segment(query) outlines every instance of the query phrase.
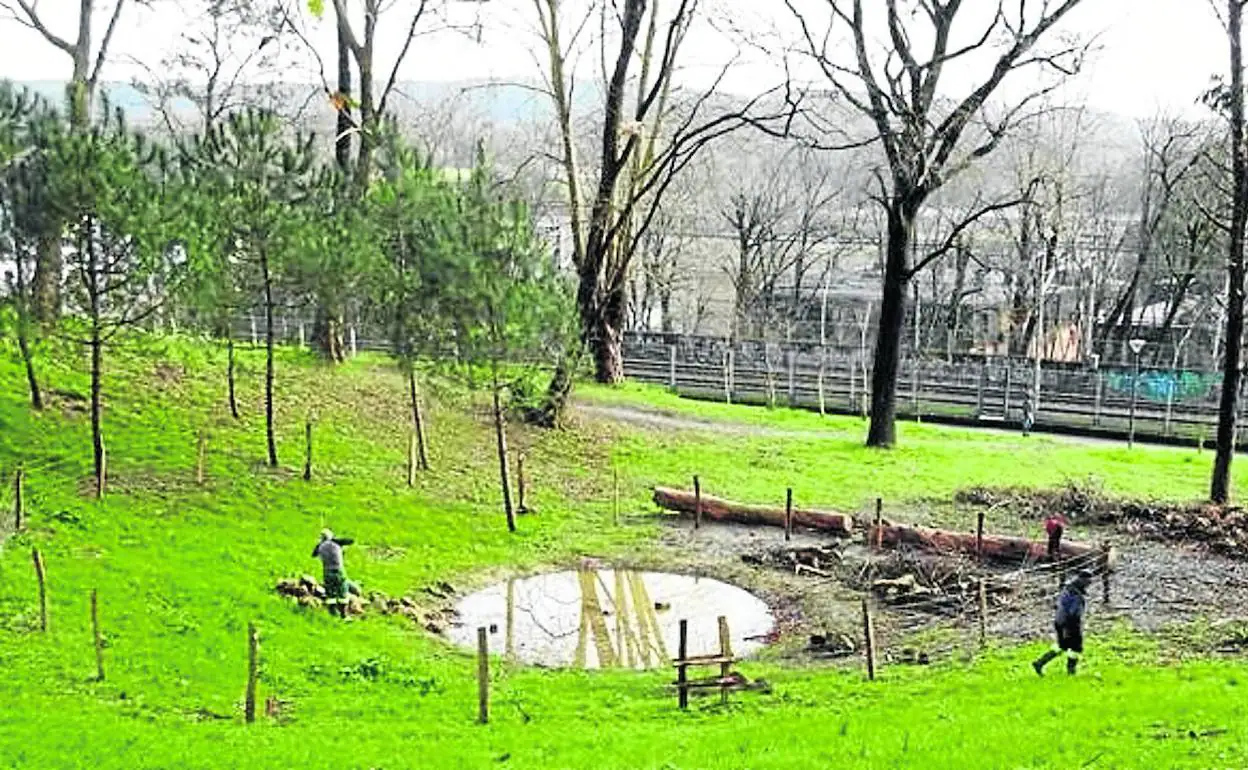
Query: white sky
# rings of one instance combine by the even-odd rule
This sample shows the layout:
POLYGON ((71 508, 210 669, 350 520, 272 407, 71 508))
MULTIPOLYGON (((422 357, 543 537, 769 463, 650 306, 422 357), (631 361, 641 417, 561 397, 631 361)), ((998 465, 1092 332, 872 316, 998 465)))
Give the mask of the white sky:
MULTIPOLYGON (((1068 28, 1086 35, 1100 34, 1101 50, 1072 86, 1072 96, 1086 100, 1090 107, 1143 117, 1160 109, 1193 113, 1196 98, 1209 84, 1211 76, 1227 68, 1226 40, 1208 0, 1086 0, 1070 14, 1068 28)), ((481 44, 457 34, 418 39, 399 76, 402 80, 523 79, 537 76, 526 12, 532 14, 530 0, 493 0, 487 4, 467 3, 455 10, 459 22, 470 22, 479 16, 485 26, 481 44)), ((184 21, 168 0, 156 0, 152 10, 128 5, 112 47, 104 80, 128 80, 143 72, 131 59, 154 65, 176 40, 184 21)), ((71 69, 68 57, 42 40, 38 34, 9 19, 0 18, 0 76, 20 80, 66 79, 71 69)), ((689 82, 708 79, 732 54, 735 47, 722 36, 703 29, 690 40, 685 60, 689 82)), ((739 24, 765 22, 768 14, 787 14, 781 0, 703 0, 716 3, 739 24)), ((68 37, 73 31, 78 0, 42 0, 39 7, 55 32, 68 37)), ((774 72, 748 63, 749 56, 733 70, 732 90, 749 91, 776 84, 774 72)), ((396 48, 386 42, 401 35, 403 4, 413 0, 400 0, 392 23, 379 31, 383 62, 396 48)), ((316 41, 326 62, 332 64, 332 27, 328 17, 317 24, 316 41)), ((287 74, 289 80, 316 81, 315 69, 287 74)), ((968 7, 995 7, 994 0, 965 0, 968 7)), ((101 31, 105 20, 96 21, 101 31)))

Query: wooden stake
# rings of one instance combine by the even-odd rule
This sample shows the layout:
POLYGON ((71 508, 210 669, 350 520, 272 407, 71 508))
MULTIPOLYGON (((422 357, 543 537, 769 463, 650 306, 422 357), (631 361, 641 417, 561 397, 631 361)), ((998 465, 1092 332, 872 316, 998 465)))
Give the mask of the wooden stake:
POLYGON ((727 617, 722 615, 717 618, 719 636, 721 661, 720 668, 721 690, 721 704, 727 704, 729 689, 726 683, 731 670, 733 653, 729 628, 727 617))
POLYGON ((1107 543, 1102 543, 1102 553, 1100 562, 1104 603, 1108 605, 1111 601, 1110 590, 1110 550, 1111 546, 1107 543))
POLYGON ((107 483, 107 449, 101 437, 101 463, 99 476, 96 480, 96 485, 97 499, 102 499, 105 495, 107 483))
POLYGON ((982 558, 983 542, 985 522, 985 513, 981 511, 978 514, 977 519, 976 542, 976 556, 982 558))
POLYGON ((103 638, 100 626, 98 610, 98 591, 93 588, 90 598, 90 608, 93 631, 95 655, 97 668, 97 681, 104 681, 105 677, 105 673, 103 655, 103 638))
POLYGON ((349 327, 349 343, 352 357, 354 357, 358 354, 357 337, 357 328, 353 325, 349 327))
POLYGON ((883 537, 882 524, 882 498, 877 497, 876 501, 874 522, 875 530, 875 544, 877 549, 881 549, 883 537))
POLYGON ((693 478, 695 497, 695 529, 700 529, 702 514, 701 495, 700 482, 699 478, 696 474, 693 478))
POLYGON ((19 467, 16 472, 14 480, 14 528, 15 532, 20 532, 24 526, 24 508, 23 501, 24 469, 19 467))
POLYGON ((198 485, 203 485, 205 480, 205 469, 206 447, 207 438, 205 433, 202 429, 198 435, 197 455, 196 476, 196 481, 198 485))
POLYGON ((618 468, 613 465, 613 519, 615 526, 619 526, 620 522, 619 507, 619 489, 618 468))
POLYGON ((478 668, 477 672, 478 686, 478 723, 487 724, 489 720, 489 646, 487 628, 483 626, 477 628, 478 650, 478 668))
POLYGON ((310 481, 312 477, 313 437, 312 439, 312 422, 310 417, 305 421, 305 440, 306 446, 305 463, 303 477, 304 481, 310 481))
POLYGON ((876 668, 876 655, 874 631, 872 618, 868 598, 863 598, 862 603, 865 649, 868 679, 874 681, 876 668))
POLYGON ((677 349, 676 345, 669 345, 669 389, 674 392, 677 390, 677 349))
POLYGON ((47 600, 46 577, 45 567, 41 553, 37 547, 32 547, 32 557, 38 583, 40 608, 40 630, 45 633, 48 631, 49 624, 47 600))
POLYGON ((786 489, 786 493, 785 528, 785 540, 790 542, 792 533, 792 520, 793 500, 792 487, 786 489))
POLYGON ((688 620, 680 619, 679 625, 677 668, 677 683, 680 710, 686 710, 688 706, 687 667, 688 620))
POLYGON ((524 453, 519 453, 517 459, 517 484, 518 500, 517 513, 524 514, 528 512, 525 502, 526 484, 524 469, 525 457, 524 453))
POLYGON ((978 582, 979 622, 979 638, 981 647, 986 646, 987 606, 987 593, 985 580, 981 578, 978 582))
POLYGON ((407 475, 407 483, 409 487, 415 486, 415 481, 417 462, 417 437, 414 430, 409 436, 409 445, 407 475))
POLYGON ((251 723, 255 721, 259 655, 259 638, 257 629, 254 623, 248 623, 248 675, 245 693, 244 714, 246 723, 251 723))

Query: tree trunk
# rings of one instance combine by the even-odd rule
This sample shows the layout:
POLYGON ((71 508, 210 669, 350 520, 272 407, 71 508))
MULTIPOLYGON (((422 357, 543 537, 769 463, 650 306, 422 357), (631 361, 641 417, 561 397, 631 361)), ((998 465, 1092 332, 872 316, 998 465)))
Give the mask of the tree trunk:
POLYGON ((236 369, 235 350, 232 336, 227 336, 227 376, 228 398, 229 406, 233 419, 237 420, 240 419, 236 396, 236 380, 235 373, 236 369))
POLYGON ((423 419, 418 391, 415 367, 414 363, 409 360, 407 364, 410 403, 412 411, 414 429, 417 441, 418 457, 418 465, 421 470, 429 470, 429 465, 423 419))
POLYGON ((342 102, 336 118, 335 159, 340 170, 344 175, 349 173, 351 166, 351 134, 352 122, 349 101, 352 90, 352 81, 350 63, 351 56, 345 31, 340 23, 338 28, 337 43, 337 89, 342 102))
POLYGON ((595 315, 594 334, 591 341, 595 364, 595 378, 597 382, 605 384, 619 384, 624 380, 623 347, 622 325, 624 320, 626 297, 621 289, 615 289, 608 294, 602 306, 598 308, 595 315))
POLYGON ((534 411, 527 421, 547 428, 555 428, 561 425, 573 389, 573 377, 580 354, 579 349, 568 352, 559 359, 546 393, 542 406, 534 411))
POLYGON ((92 434, 94 469, 97 497, 102 496, 104 485, 104 445, 102 435, 102 347, 100 266, 94 242, 94 228, 88 219, 85 238, 88 261, 87 288, 91 328, 89 345, 91 350, 91 387, 90 414, 92 434))
POLYGON ((59 218, 51 217, 48 224, 50 229, 38 243, 37 261, 33 277, 31 314, 36 320, 45 325, 53 323, 59 319, 61 310, 61 278, 63 271, 63 263, 61 229, 64 224, 59 218))
POLYGON ((493 390, 493 419, 495 428, 501 487, 505 514, 509 531, 513 533, 517 530, 511 495, 508 458, 504 417, 500 397, 500 387, 495 379, 493 390))
POLYGON ((26 373, 32 407, 37 410, 42 410, 44 405, 40 388, 36 375, 28 337, 27 321, 19 321, 18 342, 26 373))
POLYGON ((265 384, 265 411, 268 464, 275 469, 278 465, 278 459, 275 436, 274 415, 274 357, 275 339, 274 304, 271 278, 267 254, 262 250, 260 254, 265 310, 266 365, 265 384))
MULTIPOLYGON (((781 507, 751 505, 730 501, 707 495, 703 491, 700 495, 702 516, 706 519, 752 525, 785 526, 785 509, 781 507)), ((792 512, 792 524, 845 537, 851 536, 855 527, 852 516, 838 513, 794 508, 792 512)), ((696 495, 691 492, 655 486, 653 496, 654 503, 661 508, 695 516, 697 505, 696 495)))
POLYGON ((346 359, 346 346, 344 340, 344 313, 336 303, 323 299, 318 303, 312 331, 314 344, 325 360, 334 363, 343 363, 346 359))
POLYGON ((14 296, 17 313, 17 338, 25 370, 32 407, 37 410, 43 410, 43 400, 34 365, 30 344, 31 314, 31 304, 30 288, 27 283, 23 267, 22 257, 19 253, 15 258, 14 280, 10 287, 14 296))
POLYGON ((1245 156, 1245 130, 1242 37, 1242 0, 1228 0, 1227 28, 1230 47, 1231 80, 1229 91, 1233 194, 1233 203, 1229 245, 1226 333, 1223 379, 1219 409, 1215 463, 1211 483, 1211 501, 1222 504, 1230 500, 1231 467, 1235 446, 1236 420, 1241 373, 1240 364, 1243 336, 1245 267, 1244 263, 1245 225, 1248 215, 1248 162, 1245 156))
POLYGON ((905 317, 905 295, 909 280, 909 256, 915 215, 901 208, 900 204, 891 204, 888 216, 888 239, 879 322, 875 349, 871 391, 871 416, 867 447, 891 447, 895 442, 896 390, 905 317))
MULTIPOLYGON (((884 525, 869 528, 867 541, 891 547, 909 546, 945 554, 958 553, 981 556, 985 558, 1016 563, 1030 563, 1048 561, 1047 543, 1024 538, 1000 535, 984 535, 981 541, 976 532, 964 533, 916 526, 884 525)), ((1060 546, 1060 554, 1063 559, 1086 558, 1100 551, 1099 546, 1063 540, 1060 546)))

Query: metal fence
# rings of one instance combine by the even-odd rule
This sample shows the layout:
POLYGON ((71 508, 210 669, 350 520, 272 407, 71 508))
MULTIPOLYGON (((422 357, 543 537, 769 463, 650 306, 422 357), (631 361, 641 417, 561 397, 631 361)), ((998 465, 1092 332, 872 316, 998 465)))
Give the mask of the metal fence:
MULTIPOLYGON (((871 360, 858 349, 822 347, 816 342, 770 343, 758 341, 726 342, 723 338, 655 333, 628 333, 625 338, 624 359, 626 376, 636 381, 663 384, 680 395, 721 401, 774 405, 865 415, 870 403, 871 360)), ((1222 379, 1216 372, 1124 367, 1092 367, 1042 361, 1038 379, 1039 398, 1033 400, 1035 429, 1124 438, 1132 433, 1140 439, 1186 443, 1213 439, 1222 379)), ((1037 373, 1034 359, 964 355, 948 358, 909 356, 902 360, 898 376, 898 415, 914 419, 1019 427, 1027 403, 1037 391, 1037 373)))

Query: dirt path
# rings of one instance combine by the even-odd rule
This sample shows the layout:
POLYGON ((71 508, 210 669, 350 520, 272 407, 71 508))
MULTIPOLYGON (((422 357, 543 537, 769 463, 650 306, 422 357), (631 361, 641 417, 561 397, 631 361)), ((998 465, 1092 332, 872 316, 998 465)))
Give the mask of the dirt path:
MULTIPOLYGON (((579 401, 575 405, 576 412, 594 418, 658 429, 697 431, 733 435, 801 439, 834 439, 859 438, 852 430, 799 430, 776 428, 766 425, 733 421, 703 419, 650 408, 627 405, 609 405, 579 401)), ((1057 434, 1033 434, 1042 440, 1075 445, 1118 446, 1124 443, 1118 440, 1057 434)), ((1007 437, 1022 438, 1017 431, 988 427, 968 427, 964 429, 1007 437)))

